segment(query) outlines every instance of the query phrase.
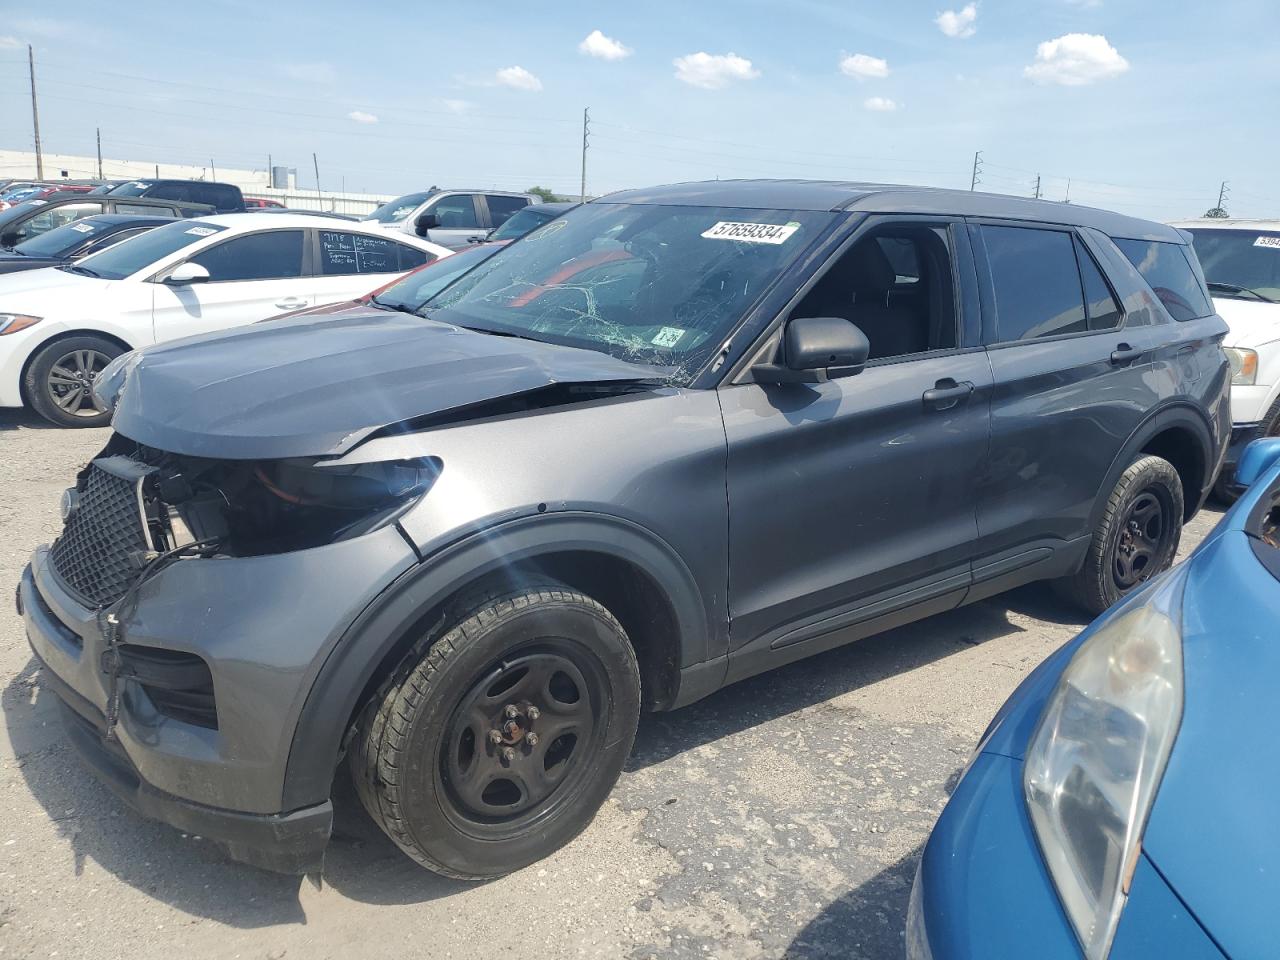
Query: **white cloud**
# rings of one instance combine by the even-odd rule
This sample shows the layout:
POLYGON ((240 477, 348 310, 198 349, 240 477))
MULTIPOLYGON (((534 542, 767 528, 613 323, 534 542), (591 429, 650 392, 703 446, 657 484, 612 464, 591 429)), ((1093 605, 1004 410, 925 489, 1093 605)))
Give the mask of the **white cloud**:
POLYGON ((1068 86, 1079 86, 1118 76, 1129 69, 1129 62, 1101 35, 1072 33, 1038 44, 1035 62, 1024 69, 1025 76, 1039 84, 1056 84, 1068 86))
POLYGON ((939 13, 935 20, 937 27, 948 37, 963 39, 973 36, 976 31, 975 23, 977 15, 977 3, 969 3, 959 10, 949 10, 939 13))
POLYGON ((888 98, 878 96, 874 96, 865 100, 863 104, 864 108, 872 111, 881 112, 891 112, 897 110, 899 105, 896 101, 888 98))
POLYGON ((468 112, 474 104, 472 102, 462 99, 451 99, 448 98, 439 100, 440 105, 446 110, 457 115, 462 115, 468 112))
POLYGON ((542 84, 539 78, 521 66, 513 66, 499 69, 494 76, 498 84, 521 90, 536 92, 542 90, 542 84))
POLYGON ((22 45, 18 38, 10 36, 0 36, 0 49, 7 49, 18 48, 22 45))
POLYGON ((889 68, 886 60, 859 53, 851 55, 845 55, 841 60, 839 66, 842 73, 848 76, 860 79, 888 77, 889 68))
POLYGON ((336 71, 332 64, 325 62, 315 62, 313 63, 295 63, 279 65, 278 70, 284 76, 293 80, 305 83, 327 84, 333 82, 336 78, 336 71))
POLYGON ((673 63, 676 68, 675 77, 682 82, 705 89, 720 89, 734 81, 755 79, 761 75, 759 70, 755 69, 750 60, 731 53, 723 55, 713 55, 702 51, 674 59, 673 63))
POLYGON ((357 110, 347 114, 348 119, 361 124, 375 124, 379 122, 379 118, 375 114, 357 110))
POLYGON ((631 55, 633 51, 617 40, 604 35, 600 30, 595 29, 578 45, 579 52, 586 55, 605 60, 619 60, 631 55))

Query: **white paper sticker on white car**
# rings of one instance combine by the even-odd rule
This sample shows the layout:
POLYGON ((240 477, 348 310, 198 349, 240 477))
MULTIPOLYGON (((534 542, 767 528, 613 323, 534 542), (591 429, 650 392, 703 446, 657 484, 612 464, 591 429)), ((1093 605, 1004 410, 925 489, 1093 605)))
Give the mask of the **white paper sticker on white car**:
POLYGON ((215 229, 207 227, 202 227, 196 226, 185 231, 186 234, 202 237, 212 235, 217 232, 215 229))
POLYGON ((778 245, 783 243, 800 228, 800 223, 790 222, 784 225, 744 222, 728 222, 722 221, 715 224, 701 234, 702 238, 731 240, 735 241, 778 245))
POLYGON ((1258 236, 1253 245, 1259 247, 1264 247, 1280 249, 1280 237, 1272 236, 1258 236))
POLYGON ((664 327, 652 338, 651 342, 657 346, 667 348, 673 347, 684 335, 686 331, 682 328, 668 327, 664 327))
POLYGON ((71 229, 83 233, 92 233, 94 229, 91 225, 82 223, 71 223, 71 229))
POLYGON ((33 199, 35 200, 26 201, 32 205, 43 205, 47 203, 47 201, 43 199, 33 199))

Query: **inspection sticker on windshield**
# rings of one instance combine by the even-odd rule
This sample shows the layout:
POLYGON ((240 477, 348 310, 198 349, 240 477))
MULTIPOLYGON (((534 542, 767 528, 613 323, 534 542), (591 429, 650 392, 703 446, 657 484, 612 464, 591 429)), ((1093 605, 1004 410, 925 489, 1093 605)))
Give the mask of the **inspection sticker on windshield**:
POLYGON ((71 229, 81 233, 92 233, 95 228, 91 225, 83 223, 75 223, 71 225, 71 229))
POLYGON ((659 347, 670 348, 675 346, 686 333, 685 329, 665 326, 652 338, 651 343, 659 347))
POLYGON ((218 231, 213 228, 196 226, 185 231, 186 234, 201 237, 212 235, 218 231))
POLYGON ((1280 237, 1276 236, 1258 236, 1253 245, 1256 247, 1264 247, 1280 249, 1280 237))
POLYGON ((790 222, 784 225, 744 222, 729 222, 723 221, 717 223, 700 235, 705 239, 722 239, 746 242, 772 244, 776 245, 784 243, 801 225, 797 222, 790 222))

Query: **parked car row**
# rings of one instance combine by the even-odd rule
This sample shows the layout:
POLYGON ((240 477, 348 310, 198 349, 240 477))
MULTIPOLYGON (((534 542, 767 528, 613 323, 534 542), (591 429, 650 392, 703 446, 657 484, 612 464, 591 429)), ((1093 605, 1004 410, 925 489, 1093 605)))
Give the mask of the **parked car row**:
MULTIPOLYGON (((581 831, 607 797, 629 752, 640 710, 681 707, 741 678, 1035 580, 1051 580, 1085 610, 1145 611, 1225 456, 1231 428, 1225 335, 1186 234, 1171 227, 1082 207, 941 190, 828 183, 727 181, 623 192, 571 209, 512 243, 473 246, 384 287, 324 295, 348 303, 248 324, 312 290, 327 263, 349 267, 374 248, 381 266, 427 244, 410 230, 258 214, 212 215, 159 227, 60 271, 31 271, 0 282, 0 305, 30 350, 43 329, 72 333, 83 318, 70 304, 104 304, 121 339, 132 315, 146 345, 103 364, 71 338, 44 343, 34 382, 66 416, 112 417, 113 436, 66 494, 62 534, 33 555, 18 592, 33 650, 66 710, 72 741, 117 788, 151 815, 222 842, 237 859, 296 873, 318 868, 332 826, 331 783, 346 762, 369 815, 417 863, 454 877, 495 877, 546 856, 581 831), (282 252, 262 245, 245 258, 216 253, 276 228, 296 232, 289 286, 193 306, 227 262, 260 271, 225 284, 275 283, 282 252), (60 281, 21 294, 6 287, 48 272, 60 281)), ((1087 945, 1103 941, 1131 860, 1129 838, 1168 742, 1172 606, 1162 600, 1067 673, 1082 696, 1046 713, 1064 737, 1047 736, 1035 775, 1037 831, 1060 839, 1052 901, 1087 945), (1106 733, 1099 760, 1055 753, 1066 736, 1106 733)), ((947 940, 929 929, 930 877, 924 874, 925 944, 941 951, 947 940)))

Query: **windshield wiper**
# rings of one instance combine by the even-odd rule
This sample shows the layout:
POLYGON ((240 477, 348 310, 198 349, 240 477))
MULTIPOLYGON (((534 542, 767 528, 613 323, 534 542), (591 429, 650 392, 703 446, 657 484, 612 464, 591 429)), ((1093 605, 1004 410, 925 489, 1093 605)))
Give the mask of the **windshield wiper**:
POLYGON ((381 308, 406 313, 413 315, 418 315, 417 310, 403 303, 394 303, 381 300, 376 297, 372 297, 370 301, 373 304, 381 308))
POLYGON ((1224 282, 1211 281, 1207 284, 1211 291, 1216 290, 1233 295, 1251 297, 1266 303, 1280 303, 1280 301, 1262 294, 1256 290, 1246 287, 1224 282))
POLYGON ((454 323, 450 325, 463 329, 488 335, 525 340, 538 343, 547 344, 547 341, 528 335, 505 330, 501 330, 454 323))
POLYGON ((58 267, 58 269, 94 278, 101 278, 100 274, 90 268, 84 267, 78 264, 63 264, 58 267))

